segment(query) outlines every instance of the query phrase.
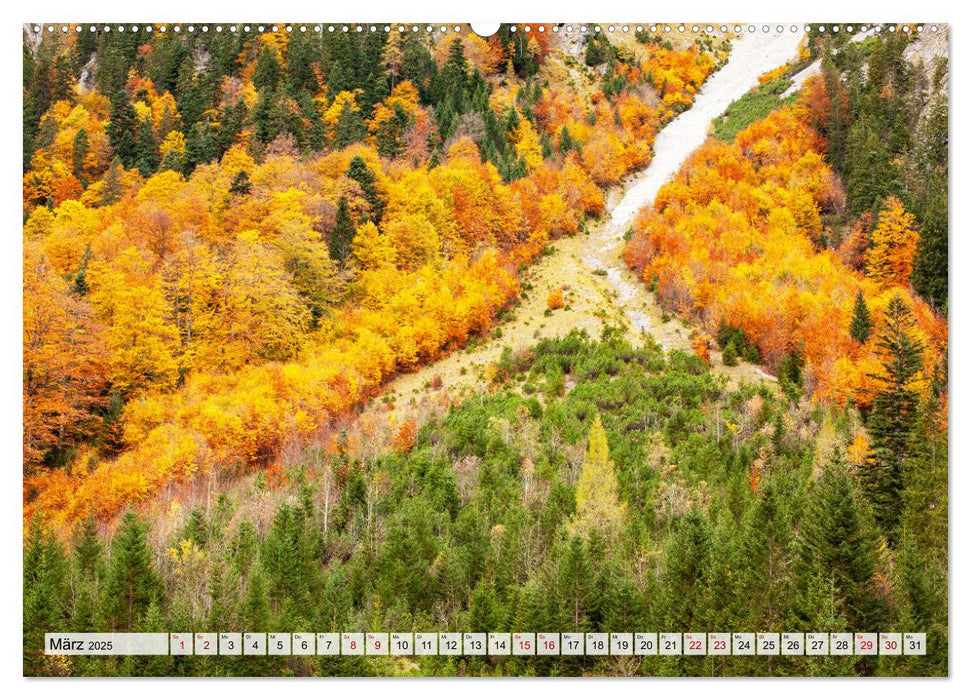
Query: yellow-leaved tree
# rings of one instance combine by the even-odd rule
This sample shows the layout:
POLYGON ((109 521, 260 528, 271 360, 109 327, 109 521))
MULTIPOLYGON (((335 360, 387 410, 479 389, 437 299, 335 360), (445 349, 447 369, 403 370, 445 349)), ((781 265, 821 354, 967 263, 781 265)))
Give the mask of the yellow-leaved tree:
POLYGON ((388 236, 381 234, 373 222, 367 221, 357 228, 357 233, 351 244, 351 251, 356 260, 360 263, 362 269, 368 270, 391 266, 395 265, 397 253, 388 236))
POLYGON ((884 288, 908 285, 918 244, 919 234, 914 225, 915 220, 914 215, 906 211, 902 202, 897 197, 891 196, 886 203, 887 208, 879 216, 878 224, 871 236, 871 247, 866 257, 867 275, 884 288))
POLYGON ((149 390, 167 391, 175 387, 179 373, 179 331, 171 319, 161 282, 152 272, 149 256, 132 247, 120 252, 112 266, 100 261, 91 263, 89 275, 91 303, 106 327, 105 337, 108 377, 114 390, 126 396, 149 390))
POLYGON ((441 244, 440 238, 433 224, 423 214, 406 214, 402 216, 388 217, 388 221, 384 225, 384 230, 396 253, 395 257, 400 267, 408 269, 416 269, 427 263, 434 261, 439 255, 441 244))
POLYGON ((599 413, 591 426, 588 438, 588 444, 577 486, 576 499, 576 513, 569 529, 576 534, 587 535, 594 530, 598 530, 607 537, 619 534, 626 517, 626 506, 620 500, 618 483, 613 463, 610 457, 606 434, 599 413))
POLYGON ((531 122, 525 119, 521 120, 516 128, 515 138, 516 150, 517 154, 525 162, 528 173, 536 170, 543 162, 542 146, 538 135, 531 122))

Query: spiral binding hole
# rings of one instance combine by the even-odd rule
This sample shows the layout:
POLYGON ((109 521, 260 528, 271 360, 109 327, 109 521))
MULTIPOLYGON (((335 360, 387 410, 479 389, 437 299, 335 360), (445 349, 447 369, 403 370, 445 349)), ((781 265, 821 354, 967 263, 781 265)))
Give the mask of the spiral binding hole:
MULTIPOLYGON (((232 33, 256 31, 260 33, 284 31, 306 33, 311 29, 311 25, 259 25, 255 28, 249 25, 129 25, 35 24, 28 27, 34 34, 52 34, 59 30, 63 34, 84 32, 85 26, 91 33, 104 32, 132 33, 173 32, 180 34, 184 31, 190 34, 228 31, 232 33)), ((688 25, 603 25, 591 24, 550 24, 549 31, 557 34, 563 31, 568 34, 578 31, 582 33, 642 33, 646 31, 671 33, 675 27, 681 35, 688 31, 713 35, 718 32, 739 34, 774 31, 782 35, 786 30, 786 25, 700 25, 696 24, 688 25)), ((855 34, 871 32, 878 34, 882 32, 912 34, 926 32, 937 33, 942 29, 937 25, 910 24, 812 25, 808 24, 801 27, 808 34, 846 33, 855 34)), ((397 30, 402 36, 406 31, 416 34, 422 31, 422 25, 314 25, 311 30, 319 35, 326 26, 328 32, 357 33, 397 30)), ((547 33, 547 25, 513 24, 507 28, 512 33, 547 33)), ((445 34, 451 32, 459 34, 464 31, 463 25, 437 25, 438 32, 445 34)), ((436 25, 424 25, 424 33, 435 34, 436 25)), ((794 33, 800 31, 800 25, 789 25, 789 30, 794 33)))

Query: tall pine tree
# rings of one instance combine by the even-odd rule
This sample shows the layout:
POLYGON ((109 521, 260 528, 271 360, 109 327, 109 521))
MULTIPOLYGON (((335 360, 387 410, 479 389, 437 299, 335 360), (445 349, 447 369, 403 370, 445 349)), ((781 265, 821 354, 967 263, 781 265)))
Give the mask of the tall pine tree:
MULTIPOLYGON (((813 579, 821 575, 829 576, 833 587, 832 598, 840 601, 839 617, 846 619, 850 629, 868 630, 877 629, 884 617, 876 579, 878 550, 878 541, 867 502, 860 495, 844 463, 833 458, 824 467, 821 475, 811 488, 808 507, 803 517, 797 544, 796 572, 799 589, 805 592, 811 590, 813 579)), ((803 610, 808 619, 814 611, 803 610)))
POLYGON ((129 103, 124 91, 118 90, 111 100, 111 108, 109 121, 106 130, 112 148, 119 159, 126 168, 134 167, 138 156, 135 136, 137 119, 134 109, 129 103))
POLYGON ((861 290, 858 290, 854 306, 850 329, 850 334, 852 338, 861 344, 865 343, 870 337, 873 327, 873 323, 871 315, 861 290))
POLYGON ((133 511, 127 511, 111 543, 111 558, 107 574, 102 605, 108 626, 113 630, 122 631, 133 630, 153 602, 159 599, 162 593, 161 581, 153 565, 153 556, 146 538, 146 526, 133 511))
POLYGON ((903 466, 911 451, 913 430, 917 422, 920 397, 917 386, 921 374, 923 345, 915 334, 915 324, 912 313, 900 296, 895 294, 887 308, 882 331, 875 344, 883 360, 882 372, 871 375, 879 386, 867 424, 872 440, 870 456, 860 470, 866 493, 872 503, 877 521, 892 542, 902 509, 901 497, 903 466))
POLYGON ((365 199, 370 204, 370 219, 379 224, 383 216, 385 204, 378 191, 376 184, 376 177, 368 168, 362 157, 358 155, 351 160, 346 175, 357 182, 360 186, 365 199))
POLYGON ((355 235, 355 228, 346 198, 342 196, 339 200, 334 227, 330 235, 330 256, 342 266, 350 253, 351 245, 355 235))

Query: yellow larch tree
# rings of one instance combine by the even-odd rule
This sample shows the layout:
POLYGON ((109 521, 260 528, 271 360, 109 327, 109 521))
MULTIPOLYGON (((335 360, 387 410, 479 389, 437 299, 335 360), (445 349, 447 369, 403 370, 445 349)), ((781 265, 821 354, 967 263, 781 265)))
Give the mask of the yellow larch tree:
POLYGON ((626 518, 626 506, 620 500, 618 483, 613 462, 610 457, 606 433, 598 413, 591 426, 588 438, 588 444, 577 486, 576 497, 576 514, 569 528, 574 532, 585 535, 597 529, 607 536, 618 535, 626 518))
POLYGON ((543 162, 542 148, 539 137, 531 122, 523 118, 516 127, 515 137, 516 151, 518 156, 525 162, 527 170, 531 172, 537 169, 543 162))
POLYGON ((866 256, 867 275, 884 288, 895 286, 906 286, 909 282, 917 249, 919 234, 914 225, 914 215, 907 211, 901 201, 893 195, 887 201, 887 208, 880 214, 878 223, 871 236, 871 247, 866 256))

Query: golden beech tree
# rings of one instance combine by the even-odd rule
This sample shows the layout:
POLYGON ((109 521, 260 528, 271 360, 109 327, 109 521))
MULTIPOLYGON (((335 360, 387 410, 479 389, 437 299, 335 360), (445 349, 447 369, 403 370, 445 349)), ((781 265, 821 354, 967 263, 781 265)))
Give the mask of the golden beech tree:
POLYGON ((701 332, 697 332, 692 340, 692 346, 696 356, 700 359, 707 365, 711 365, 710 350, 710 337, 707 333, 701 332))
POLYGON ((395 115, 399 113, 410 119, 419 108, 419 93, 416 87, 409 81, 405 80, 395 86, 392 90, 391 95, 382 102, 376 105, 372 117, 367 123, 368 130, 376 142, 382 135, 386 134, 395 115))
POLYGON ((179 239, 178 249, 165 263, 160 271, 167 299, 175 324, 178 328, 182 352, 181 364, 187 370, 200 368, 199 352, 206 337, 216 327, 218 310, 217 302, 226 277, 225 265, 217 257, 211 249, 195 236, 185 233, 179 239))
POLYGON ((274 194, 269 203, 269 214, 261 220, 260 227, 266 237, 279 254, 284 268, 289 274, 293 285, 306 300, 314 316, 320 316, 334 300, 340 287, 337 277, 337 265, 331 258, 327 247, 322 244, 321 236, 313 227, 313 218, 304 212, 308 197, 306 193, 291 187, 286 192, 274 194))
POLYGON ((52 211, 45 208, 35 209, 28 223, 31 229, 38 231, 41 245, 46 259, 56 273, 67 277, 77 272, 85 256, 85 251, 96 243, 96 235, 101 227, 97 212, 76 201, 66 201, 52 211))
POLYGON ((263 243, 257 231, 246 231, 238 235, 235 253, 218 300, 219 311, 214 317, 215 326, 209 336, 205 356, 215 363, 217 357, 224 368, 237 368, 243 364, 258 360, 283 360, 293 356, 301 347, 304 333, 310 322, 309 311, 282 266, 279 253, 263 243))
POLYGON ((120 254, 115 266, 110 267, 101 262, 93 262, 90 269, 91 300, 105 328, 108 376, 114 389, 124 395, 134 394, 147 390, 166 390, 174 387, 179 373, 179 341, 177 328, 169 319, 168 308, 160 281, 151 271, 146 256, 131 247, 120 254))
POLYGON ((627 170, 624 160, 624 147, 619 137, 610 131, 598 129, 592 140, 583 147, 582 154, 583 165, 594 181, 600 185, 612 185, 617 183, 627 170))
POLYGON ((856 221, 851 232, 843 241, 837 251, 837 255, 844 264, 858 271, 865 271, 867 250, 868 252, 872 225, 872 213, 867 211, 862 214, 856 221))
POLYGON ((398 428, 392 440, 392 447, 399 453, 407 453, 414 447, 416 439, 416 423, 414 419, 406 419, 398 428))
POLYGON ((438 233, 432 223, 421 214, 415 213, 391 218, 384 224, 385 234, 396 253, 395 257, 398 264, 402 267, 413 270, 437 259, 440 250, 441 242, 438 233))
POLYGON ((335 96, 333 101, 327 108, 324 113, 323 118, 324 124, 326 125, 328 138, 333 142, 337 137, 337 132, 342 119, 346 118, 345 111, 349 112, 360 113, 360 108, 356 102, 356 97, 355 93, 347 91, 342 91, 335 96))
POLYGON ((383 222, 386 234, 388 225, 395 220, 410 215, 418 215, 429 223, 442 241, 454 241, 456 237, 456 226, 447 203, 439 195, 431 180, 430 174, 423 170, 406 172, 397 180, 388 185, 388 201, 383 222))
POLYGON ((79 199, 88 183, 98 180, 108 168, 113 156, 104 128, 109 114, 109 101, 96 92, 78 95, 75 105, 65 100, 55 102, 41 120, 41 126, 51 137, 47 146, 32 153, 31 167, 24 177, 24 204, 29 209, 37 205, 58 204, 71 199, 79 199))
POLYGON ((160 156, 163 163, 181 163, 185 157, 186 151, 186 142, 184 134, 180 131, 176 130, 172 130, 167 133, 159 146, 160 156))
POLYGON ((364 270, 378 269, 384 267, 394 267, 397 257, 397 251, 389 237, 381 233, 373 222, 369 221, 358 227, 355 237, 352 243, 352 254, 364 270))

